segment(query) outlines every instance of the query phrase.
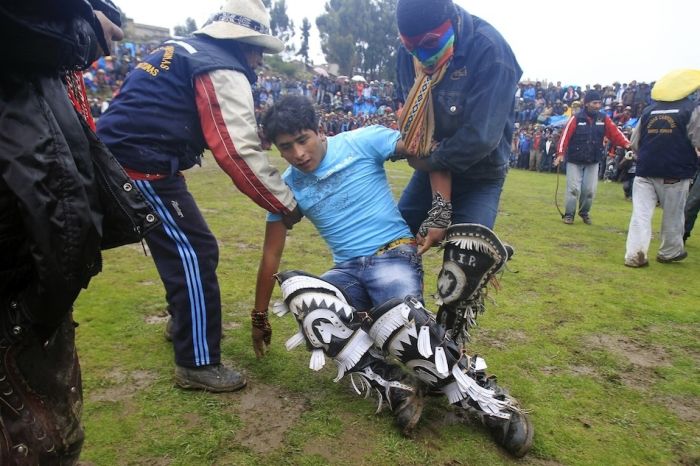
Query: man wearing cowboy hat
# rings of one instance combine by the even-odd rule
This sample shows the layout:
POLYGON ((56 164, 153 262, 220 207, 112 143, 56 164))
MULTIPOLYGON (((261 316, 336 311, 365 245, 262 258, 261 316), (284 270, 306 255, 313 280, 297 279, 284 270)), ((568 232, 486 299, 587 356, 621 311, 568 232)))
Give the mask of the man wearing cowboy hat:
MULTIPOLYGON (((126 79, 121 91, 99 122, 98 133, 162 217, 163 225, 145 237, 166 290, 176 364, 175 381, 182 388, 220 392, 237 390, 246 384, 244 376, 220 363, 221 314, 220 292, 216 273, 219 247, 187 187, 181 171, 200 163, 203 150, 210 149, 216 161, 241 191, 266 210, 281 215, 290 226, 298 219, 298 208, 291 192, 282 181, 277 170, 269 164, 258 137, 251 86, 256 80, 255 68, 262 65, 262 53, 279 53, 284 43, 271 35, 269 17, 261 0, 228 0, 193 37, 167 41, 147 57, 126 79)), ((260 320, 261 332, 269 331, 267 320, 260 320)))

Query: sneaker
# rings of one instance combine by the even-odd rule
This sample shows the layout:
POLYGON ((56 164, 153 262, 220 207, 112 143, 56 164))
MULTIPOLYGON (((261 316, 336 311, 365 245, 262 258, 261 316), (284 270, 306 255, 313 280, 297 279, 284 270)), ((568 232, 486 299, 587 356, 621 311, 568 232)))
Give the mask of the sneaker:
POLYGON ((635 268, 646 267, 649 265, 648 261, 645 257, 644 253, 641 251, 637 251, 636 257, 629 259, 625 259, 624 266, 635 268))
POLYGON ((593 224, 592 223, 590 216, 587 214, 580 214, 580 216, 584 224, 589 225, 593 224))
POLYGON ((569 225, 574 223, 574 219, 572 215, 564 215, 562 218, 563 223, 568 224, 570 224, 569 225))
POLYGON ((165 328, 164 329, 164 337, 167 341, 172 342, 173 340, 173 326, 174 326, 172 317, 168 317, 165 328))
POLYGON ((662 263, 667 263, 678 262, 683 260, 688 257, 687 251, 682 252, 676 256, 671 258, 665 258, 659 255, 656 256, 656 258, 657 262, 662 263))
POLYGON ((244 376, 236 370, 227 367, 221 364, 216 364, 191 368, 180 366, 176 366, 175 375, 175 382, 177 386, 184 389, 201 390, 218 393, 223 392, 231 392, 243 388, 247 382, 244 376))

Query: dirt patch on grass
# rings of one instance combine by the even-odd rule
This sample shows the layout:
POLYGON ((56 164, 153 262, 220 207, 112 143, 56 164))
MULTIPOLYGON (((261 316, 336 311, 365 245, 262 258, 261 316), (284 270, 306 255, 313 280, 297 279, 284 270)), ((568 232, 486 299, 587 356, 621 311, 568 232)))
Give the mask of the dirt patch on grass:
POLYGON ((143 281, 139 281, 138 284, 144 286, 154 286, 159 284, 160 283, 152 280, 145 280, 143 281))
POLYGON ((229 322, 225 322, 222 326, 223 330, 235 330, 242 327, 242 324, 238 322, 234 322, 230 321, 229 322))
POLYGON ((628 229, 622 229, 609 226, 604 226, 603 225, 602 230, 610 233, 626 237, 628 233, 628 229))
POLYGON ((192 430, 202 425, 202 419, 200 415, 196 413, 188 412, 190 413, 183 413, 180 417, 180 423, 183 430, 192 430))
POLYGON ((585 250, 587 247, 587 245, 582 243, 563 243, 559 245, 561 246, 560 247, 567 249, 576 250, 585 250))
POLYGON ((593 367, 584 365, 570 365, 565 367, 557 366, 544 366, 539 369, 543 374, 550 375, 568 375, 583 376, 594 377, 600 375, 593 367))
POLYGON ((241 393, 236 395, 240 402, 231 408, 241 420, 243 427, 236 435, 236 441, 258 454, 269 452, 277 449, 282 445, 285 435, 299 420, 307 405, 307 401, 304 397, 287 392, 273 385, 268 385, 252 380, 248 387, 241 393))
POLYGON ((146 316, 144 320, 146 324, 153 325, 165 324, 168 320, 169 319, 169 315, 152 315, 150 316, 146 316))
POLYGON ((105 388, 94 390, 88 394, 88 399, 92 402, 117 402, 127 400, 133 397, 136 393, 149 387, 157 379, 157 374, 153 372, 139 370, 127 373, 119 369, 115 369, 107 375, 107 379, 114 385, 105 388))
POLYGON ((598 374, 596 370, 592 367, 584 365, 573 365, 568 367, 568 371, 573 374, 576 375, 588 376, 592 377, 598 374))
POLYGON ((600 335, 587 337, 585 344, 589 349, 601 349, 609 352, 619 357, 623 366, 627 363, 628 369, 603 376, 613 383, 620 383, 637 390, 644 391, 649 390, 659 378, 657 371, 658 367, 670 367, 669 357, 664 348, 659 346, 640 342, 624 336, 600 335))
POLYGON ((527 341, 527 335, 525 332, 518 330, 500 330, 496 331, 485 327, 477 327, 476 331, 471 331, 474 341, 479 343, 481 346, 490 348, 503 349, 507 349, 511 343, 521 343, 527 341))
POLYGON ((670 367, 668 356, 664 348, 654 345, 642 343, 623 336, 599 335, 588 337, 586 343, 596 348, 604 349, 618 355, 623 357, 633 365, 645 368, 670 367))
POLYGON ((364 421, 365 417, 359 417, 353 413, 341 412, 337 414, 344 426, 348 426, 337 436, 327 436, 314 438, 306 443, 303 447, 304 454, 321 456, 328 464, 372 464, 373 453, 369 439, 376 438, 380 435, 376 427, 372 423, 364 421))
POLYGON ((661 401, 668 409, 670 411, 680 419, 688 422, 697 423, 700 419, 700 401, 696 398, 676 396, 663 398, 661 401))

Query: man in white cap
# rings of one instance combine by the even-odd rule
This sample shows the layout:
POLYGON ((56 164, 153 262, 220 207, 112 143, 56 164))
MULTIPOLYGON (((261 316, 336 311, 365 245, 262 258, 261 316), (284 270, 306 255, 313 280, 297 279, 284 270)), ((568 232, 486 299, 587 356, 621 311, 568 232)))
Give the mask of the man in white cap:
MULTIPOLYGON (((121 91, 99 122, 98 133, 159 213, 164 225, 147 235, 146 240, 164 285, 171 319, 170 332, 174 347, 176 364, 175 381, 178 387, 216 392, 235 391, 247 383, 242 374, 220 363, 221 313, 220 293, 216 272, 218 253, 217 243, 187 187, 181 172, 199 163, 204 149, 210 149, 217 162, 241 191, 266 210, 281 215, 290 226, 298 219, 298 208, 291 192, 267 159, 258 136, 251 85, 257 78, 255 68, 262 65, 262 53, 279 53, 284 44, 270 34, 270 19, 261 0, 228 0, 193 37, 167 41, 152 53, 127 77, 121 91)), ((265 318, 254 320, 263 333, 270 334, 269 322, 265 318)))

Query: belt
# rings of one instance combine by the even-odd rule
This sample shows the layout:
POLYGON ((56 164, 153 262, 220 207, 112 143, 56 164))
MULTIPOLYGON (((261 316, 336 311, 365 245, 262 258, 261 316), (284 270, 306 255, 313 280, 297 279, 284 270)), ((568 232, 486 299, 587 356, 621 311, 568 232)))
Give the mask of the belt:
POLYGON ((415 246, 417 245, 415 238, 401 238, 390 242, 379 248, 375 254, 376 255, 380 255, 384 253, 401 245, 408 244, 415 246))
POLYGON ((125 168, 126 173, 131 179, 136 180, 160 180, 168 177, 170 175, 162 174, 157 174, 145 173, 134 170, 133 169, 125 168))

